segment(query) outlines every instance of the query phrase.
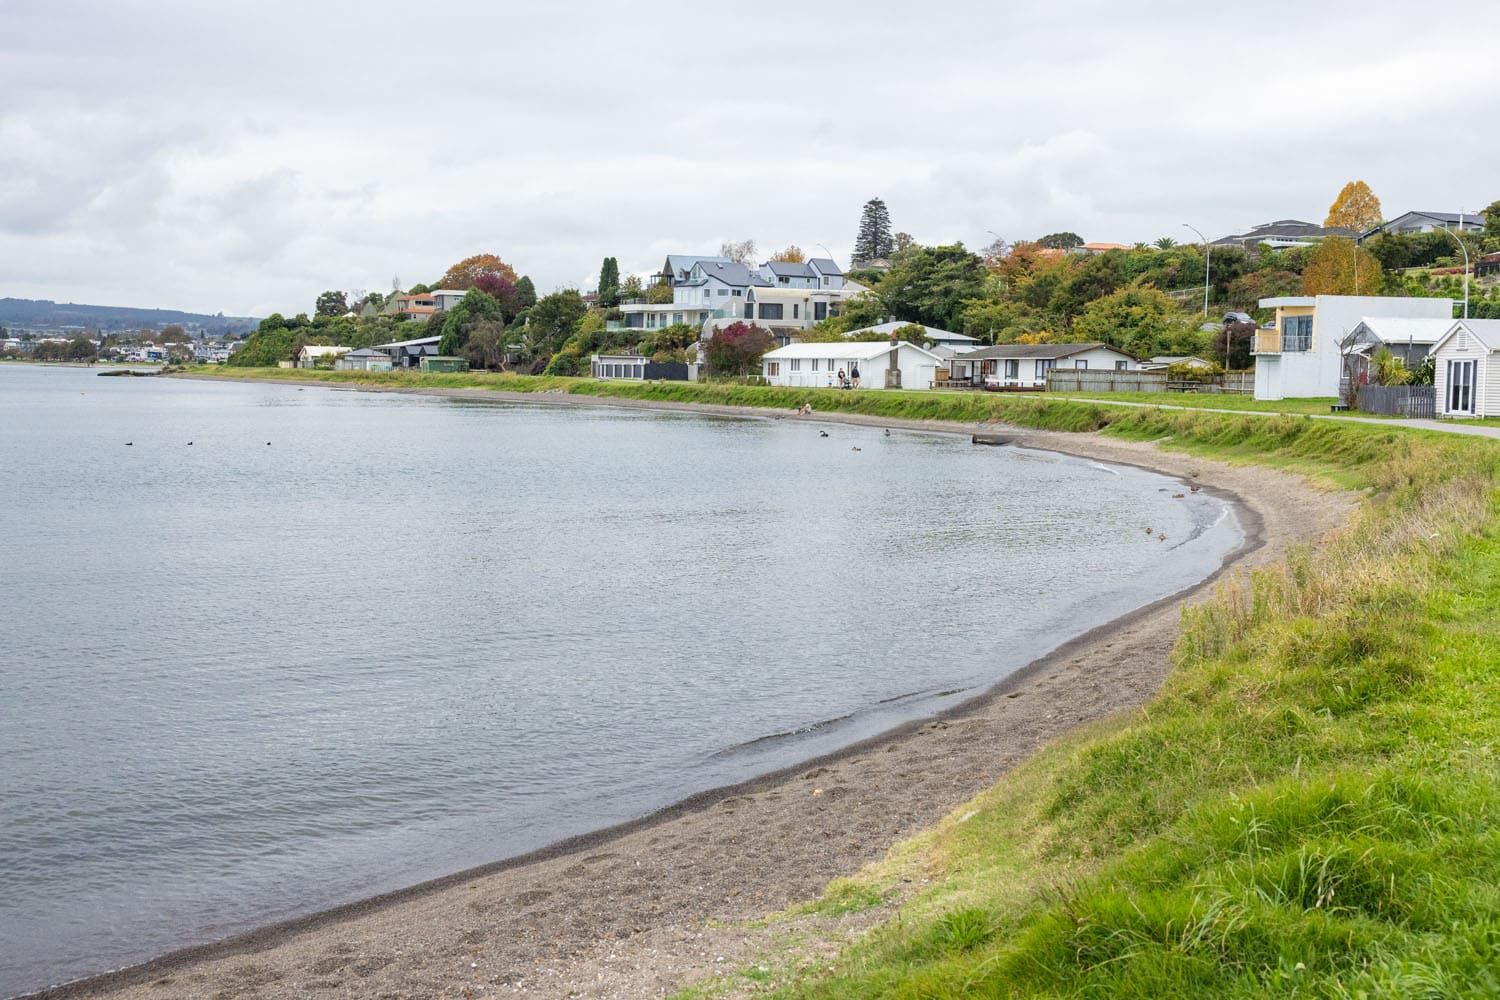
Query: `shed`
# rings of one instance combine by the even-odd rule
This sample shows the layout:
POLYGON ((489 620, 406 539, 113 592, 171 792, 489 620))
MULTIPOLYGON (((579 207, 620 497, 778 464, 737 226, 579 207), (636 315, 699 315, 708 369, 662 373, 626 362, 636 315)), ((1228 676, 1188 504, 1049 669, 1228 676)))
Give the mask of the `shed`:
POLYGON ((420 370, 425 373, 430 372, 437 373, 466 372, 470 369, 467 360, 459 357, 433 354, 431 355, 423 355, 420 359, 420 370))
POLYGON ((1435 361, 1434 384, 1438 415, 1444 417, 1500 417, 1500 320, 1463 319, 1453 322, 1449 330, 1434 346, 1432 352, 1435 361))

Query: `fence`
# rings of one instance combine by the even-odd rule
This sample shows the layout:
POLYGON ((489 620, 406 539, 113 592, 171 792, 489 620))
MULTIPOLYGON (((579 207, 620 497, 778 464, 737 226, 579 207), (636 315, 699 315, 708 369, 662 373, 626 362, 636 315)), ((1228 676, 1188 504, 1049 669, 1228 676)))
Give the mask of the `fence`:
POLYGON ((1431 386, 1384 386, 1362 385, 1357 387, 1355 406, 1360 412, 1414 417, 1435 418, 1436 414, 1435 388, 1431 386))
POLYGON ((1202 381, 1169 379, 1165 370, 1147 371, 1097 369, 1053 369, 1047 373, 1047 386, 1048 391, 1098 393, 1129 392, 1166 392, 1170 391, 1220 393, 1252 393, 1254 386, 1254 372, 1234 372, 1216 376, 1205 376, 1202 381))

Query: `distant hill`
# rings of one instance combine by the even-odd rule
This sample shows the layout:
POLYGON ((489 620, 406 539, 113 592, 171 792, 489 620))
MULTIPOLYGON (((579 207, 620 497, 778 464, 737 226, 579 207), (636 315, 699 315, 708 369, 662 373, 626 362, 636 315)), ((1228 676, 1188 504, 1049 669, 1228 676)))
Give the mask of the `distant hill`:
POLYGON ((46 331, 80 327, 92 330, 118 331, 162 327, 169 324, 178 324, 193 331, 216 335, 254 330, 259 318, 201 314, 169 309, 152 309, 53 302, 49 300, 32 300, 6 297, 0 299, 0 325, 12 330, 46 331))

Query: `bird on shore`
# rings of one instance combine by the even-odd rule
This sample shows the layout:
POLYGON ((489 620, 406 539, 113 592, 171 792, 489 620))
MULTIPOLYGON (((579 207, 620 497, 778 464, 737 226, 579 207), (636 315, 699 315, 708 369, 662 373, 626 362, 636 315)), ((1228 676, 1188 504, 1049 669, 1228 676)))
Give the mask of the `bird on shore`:
POLYGON ((884 429, 884 436, 888 437, 892 434, 889 428, 885 428, 887 429, 884 429))
POLYGON ((1196 493, 1200 491, 1202 487, 1199 485, 1190 485, 1190 492, 1196 493))
POLYGON ((825 438, 829 437, 829 434, 825 431, 819 431, 820 437, 825 438))
POLYGON ((126 442, 125 445, 127 446, 133 446, 133 442, 126 442))
POLYGON ((1147 535, 1151 535, 1153 532, 1153 528, 1148 526, 1143 529, 1147 535))
POLYGON ((857 452, 861 451, 862 450, 859 446, 855 446, 850 450, 857 452))

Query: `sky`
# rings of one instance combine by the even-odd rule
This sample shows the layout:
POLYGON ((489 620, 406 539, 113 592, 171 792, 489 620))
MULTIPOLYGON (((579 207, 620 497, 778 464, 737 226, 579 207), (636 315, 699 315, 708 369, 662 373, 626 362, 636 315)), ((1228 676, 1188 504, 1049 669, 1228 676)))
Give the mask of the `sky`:
POLYGON ((1214 238, 1278 218, 1321 219, 1346 180, 1366 179, 1391 217, 1409 210, 1477 210, 1500 197, 1500 93, 1490 80, 1488 55, 1500 40, 1500 2, 1451 0, 1438 9, 1407 3, 1062 0, 988 3, 634 4, 565 0, 542 3, 105 0, 0 0, 0 295, 244 315, 309 312, 321 290, 382 290, 433 280, 470 253, 495 252, 546 291, 594 285, 603 256, 617 256, 622 272, 650 273, 668 252, 714 253, 725 240, 755 239, 762 256, 789 244, 846 263, 865 201, 884 198, 894 227, 925 243, 984 244, 1071 229, 1090 241, 1197 240, 1185 222, 1214 238))

